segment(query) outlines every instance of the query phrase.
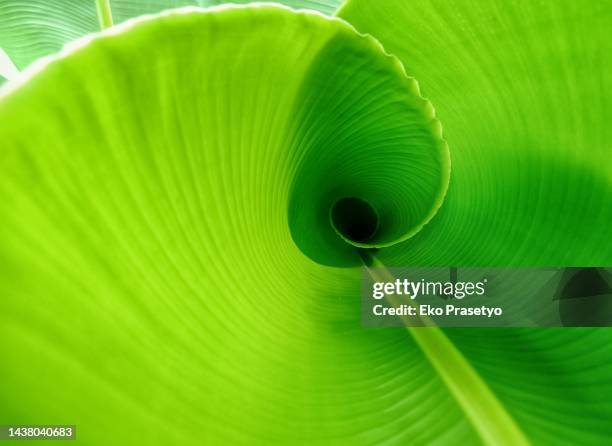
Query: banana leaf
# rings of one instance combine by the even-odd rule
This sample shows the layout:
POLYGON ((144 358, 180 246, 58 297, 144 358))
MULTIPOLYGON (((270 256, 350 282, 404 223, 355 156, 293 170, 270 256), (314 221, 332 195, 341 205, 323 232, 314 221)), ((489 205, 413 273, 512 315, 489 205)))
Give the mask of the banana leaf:
MULTIPOLYGON (((359 325, 359 250, 372 248, 385 265, 609 265, 612 251, 607 229, 612 218, 608 116, 609 55, 604 54, 607 17, 597 3, 578 5, 485 4, 349 0, 337 14, 347 22, 270 6, 172 13, 124 25, 77 43, 31 69, 0 92, 0 288, 1 418, 23 424, 49 422, 76 424, 83 444, 605 444, 612 436, 612 335, 608 329, 366 330, 359 325), (354 217, 340 206, 344 198, 360 200, 367 230, 376 225, 376 239, 364 241, 342 224, 354 217)), ((94 5, 77 27, 64 17, 56 19, 62 32, 3 46, 20 68, 99 27, 94 5)), ((133 2, 123 10, 113 2, 114 21, 159 9, 133 2)))

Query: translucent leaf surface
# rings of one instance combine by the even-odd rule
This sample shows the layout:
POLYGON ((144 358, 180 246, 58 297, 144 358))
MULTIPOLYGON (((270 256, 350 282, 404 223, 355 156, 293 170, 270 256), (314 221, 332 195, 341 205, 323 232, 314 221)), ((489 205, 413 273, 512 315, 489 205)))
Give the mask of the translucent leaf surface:
POLYGON ((395 212, 401 225, 392 223, 385 244, 408 235, 431 217, 439 205, 448 179, 448 153, 431 105, 419 96, 416 82, 406 76, 397 60, 386 55, 374 38, 360 36, 345 22, 271 6, 173 14, 125 27, 71 49, 3 89, 0 105, 1 172, 0 177, 0 333, 2 418, 21 424, 45 420, 76 424, 84 444, 368 444, 468 440, 478 438, 455 401, 416 345, 401 331, 368 332, 359 326, 359 269, 330 267, 357 264, 355 249, 335 232, 329 219, 329 205, 346 196, 365 196, 380 214, 395 212), (394 203, 387 197, 404 197, 394 203))
MULTIPOLYGON (((607 124, 611 113, 612 60, 609 36, 612 20, 608 2, 560 2, 383 1, 349 0, 338 14, 361 31, 373 34, 404 63, 408 73, 417 77, 426 96, 431 99, 442 122, 451 148, 453 173, 446 201, 435 219, 413 238, 404 243, 381 251, 379 256, 386 265, 520 265, 529 266, 612 265, 612 239, 609 235, 612 218, 612 128, 607 124)), ((543 330, 446 330, 450 337, 470 359, 534 442, 545 444, 598 444, 609 441, 612 385, 610 339, 612 335, 609 329, 551 329, 543 330)))
MULTIPOLYGON (((82 36, 98 31, 100 27, 96 6, 97 0, 3 0, 0 4, 0 47, 4 48, 17 67, 22 69, 38 58, 57 52, 67 43, 82 36)), ((231 3, 251 3, 247 0, 225 2, 218 0, 109 0, 114 23, 117 24, 140 15, 158 13, 165 10, 185 6, 196 6, 205 7, 231 3)), ((340 0, 287 0, 279 2, 295 8, 314 9, 332 15, 340 0)))

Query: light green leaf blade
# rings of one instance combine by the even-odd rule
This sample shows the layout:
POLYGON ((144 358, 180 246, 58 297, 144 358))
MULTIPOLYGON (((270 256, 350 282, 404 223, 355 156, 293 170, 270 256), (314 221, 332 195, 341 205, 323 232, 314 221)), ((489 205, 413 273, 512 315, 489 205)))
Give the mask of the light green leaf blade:
POLYGON ((607 92, 612 86, 612 45, 607 37, 612 21, 604 2, 521 2, 511 7, 500 1, 475 5, 471 2, 416 1, 411 3, 389 0, 373 3, 361 0, 349 0, 338 13, 360 30, 376 36, 390 52, 401 59, 409 73, 418 79, 427 97, 431 98, 444 125, 446 138, 452 147, 453 181, 440 218, 408 246, 398 247, 396 253, 404 253, 406 262, 472 265, 606 265, 612 262, 612 241, 605 230, 612 219, 612 177, 611 151, 612 129, 607 123, 612 110, 612 100, 607 92))
MULTIPOLYGON (((359 269, 329 268, 310 259, 323 256, 336 265, 353 261, 345 254, 334 256, 335 245, 316 240, 317 251, 295 243, 292 236, 308 229, 289 222, 292 202, 327 212, 328 201, 313 194, 306 175, 317 158, 326 169, 343 156, 351 168, 317 180, 331 200, 360 193, 360 183, 375 184, 380 195, 403 194, 415 184, 422 192, 409 200, 416 222, 429 219, 446 187, 448 156, 430 105, 419 96, 416 85, 373 39, 359 35, 345 22, 269 6, 212 12, 176 13, 111 32, 65 54, 4 88, 0 102, 0 291, 1 417, 16 423, 37 423, 41 419, 78 425, 80 440, 86 444, 411 444, 474 442, 479 438, 418 347, 401 331, 368 332, 359 326, 359 269), (383 148, 390 163, 378 163, 381 153, 366 148, 383 148)), ((312 233, 331 233, 330 221, 313 222, 312 233)))
MULTIPOLYGON (((57 52, 68 42, 99 30, 100 26, 96 5, 100 0, 34 0, 26 2, 22 0, 4 0, 0 5, 0 44, 14 61, 18 68, 23 69, 38 58, 57 52)), ((169 9, 187 6, 209 7, 229 3, 217 0, 109 0, 112 17, 115 24, 146 14, 154 14, 169 9)), ((333 13, 340 2, 339 0, 287 0, 278 2, 291 7, 313 9, 329 14, 333 13)), ((243 0, 231 3, 249 3, 251 1, 243 0)))
POLYGON ((7 53, 19 69, 23 69, 38 58, 58 51, 67 42, 99 29, 96 13, 96 5, 94 1, 69 1, 65 0, 24 2, 19 0, 7 0, 0 3, 0 45, 7 53))
MULTIPOLYGON (((431 99, 442 122, 451 149, 453 174, 445 202, 434 220, 412 239, 379 253, 386 265, 513 265, 552 266, 612 264, 612 240, 609 235, 612 207, 611 127, 607 124, 611 114, 612 60, 608 36, 612 18, 605 2, 522 2, 418 1, 413 2, 348 0, 338 14, 361 31, 371 33, 403 61, 408 73, 418 78, 425 94, 431 99)), ((603 444, 611 439, 612 352, 610 348, 612 333, 608 329, 545 330, 449 330, 445 331, 482 375, 533 441, 540 444, 603 444)))
MULTIPOLYGON (((111 5, 113 10, 113 14, 118 23, 130 18, 137 17, 144 14, 150 14, 157 13, 164 10, 184 6, 193 6, 206 7, 237 4, 262 3, 256 0, 230 0, 226 1, 222 0, 111 0, 111 5)), ((262 2, 265 3, 273 3, 285 5, 297 9, 307 9, 319 11, 328 15, 332 15, 340 5, 341 0, 281 0, 273 2, 262 2)))

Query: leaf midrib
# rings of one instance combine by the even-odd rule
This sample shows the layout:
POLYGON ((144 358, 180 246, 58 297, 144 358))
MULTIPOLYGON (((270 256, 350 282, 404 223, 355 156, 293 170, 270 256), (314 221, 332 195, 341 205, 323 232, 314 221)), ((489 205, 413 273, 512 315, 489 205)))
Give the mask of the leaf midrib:
MULTIPOLYGON (((491 445, 526 446, 530 444, 527 438, 510 414, 476 370, 439 327, 435 326, 430 320, 424 321, 426 326, 420 327, 409 326, 405 318, 401 318, 406 328, 438 374, 482 440, 484 444, 491 445)), ((395 278, 378 258, 373 257, 371 266, 365 266, 368 272, 374 280, 384 282, 395 281, 395 278)))

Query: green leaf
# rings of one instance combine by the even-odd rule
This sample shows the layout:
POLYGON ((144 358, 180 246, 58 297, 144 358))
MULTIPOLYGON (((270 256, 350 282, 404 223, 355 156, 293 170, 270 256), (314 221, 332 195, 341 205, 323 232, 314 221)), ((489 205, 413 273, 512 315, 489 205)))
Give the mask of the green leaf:
MULTIPOLYGON (((325 267, 357 264, 351 246, 383 246, 406 239, 434 214, 445 187, 445 149, 437 127, 423 124, 433 117, 395 60, 384 57, 372 40, 357 37, 345 24, 266 9, 161 19, 98 40, 50 65, 0 102, 0 139, 3 143, 0 184, 0 331, 2 418, 35 423, 42 417, 78 423, 86 444, 473 444, 483 437, 483 425, 499 425, 506 412, 535 444, 605 444, 611 436, 612 355, 610 330, 446 330, 457 349, 437 330, 419 330, 413 340, 400 331, 365 331, 359 327, 357 271, 325 267), (399 220, 374 209, 372 213, 389 237, 368 243, 340 236, 344 213, 331 211, 342 196, 361 196, 379 187, 363 208, 398 193, 402 198, 399 220), (490 387, 503 408, 477 420, 465 410, 487 394, 490 387), (457 364, 477 371, 475 397, 466 403, 457 364), (403 162, 417 158, 422 170, 403 162)), ((609 128, 604 119, 611 111, 604 88, 609 82, 609 59, 603 52, 607 16, 594 5, 488 6, 482 4, 350 2, 341 15, 379 37, 420 79, 442 116, 453 151, 453 180, 445 205, 424 229, 406 242, 379 251, 386 264, 610 264, 610 242, 606 229, 610 219, 609 128)))
POLYGON ((8 0, 0 3, 0 45, 11 58, 19 69, 23 69, 37 58, 56 52, 67 42, 99 29, 96 14, 96 6, 94 1, 73 1, 65 0, 24 2, 20 0, 8 0))
MULTIPOLYGON (((376 36, 390 52, 398 56, 435 105, 452 153, 453 175, 445 201, 436 218, 411 240, 381 251, 378 257, 387 265, 530 265, 535 266, 612 265, 612 239, 609 235, 612 218, 612 170, 610 146, 612 128, 608 123, 612 108, 612 99, 608 93, 612 80, 612 53, 608 36, 612 21, 606 2, 509 2, 436 1, 348 0, 338 14, 360 30, 376 36)), ((612 404, 611 331, 604 329, 514 330, 445 330, 453 342, 463 352, 535 444, 603 444, 612 439, 612 404)))
POLYGON ((612 25, 612 17, 602 2, 579 3, 570 1, 535 3, 525 1, 511 7, 501 0, 475 5, 471 2, 418 1, 410 3, 388 0, 373 3, 366 0, 349 0, 338 14, 360 30, 376 36, 391 53, 398 56, 410 74, 418 79, 427 97, 435 104, 452 151, 453 179, 442 213, 429 227, 407 246, 385 251, 385 263, 483 265, 606 265, 612 263, 612 240, 606 230, 612 218, 612 171, 611 154, 612 126, 607 125, 612 107, 612 98, 606 93, 612 81, 612 45, 606 37, 612 25))
MULTIPOLYGON (((34 0, 25 2, 21 0, 4 0, 0 5, 0 44, 14 61, 18 68, 22 69, 38 58, 57 52, 67 43, 75 39, 100 30, 100 20, 96 6, 101 1, 109 4, 113 23, 118 24, 140 15, 158 13, 165 10, 185 6, 195 6, 206 7, 229 3, 218 0, 34 0)), ((340 0, 287 0, 279 2, 292 7, 314 9, 329 14, 333 13, 340 0)), ((230 3, 251 3, 247 0, 242 0, 230 3)))
MULTIPOLYGON (((0 94, 0 356, 0 418, 15 423, 61 422, 77 424, 79 440, 86 444, 349 444, 475 442, 478 436, 420 349, 401 331, 369 331, 361 328, 358 304, 360 269, 328 267, 356 263, 354 248, 338 236, 331 223, 329 206, 344 197, 365 197, 380 219, 383 238, 352 243, 381 245, 405 238, 431 217, 439 205, 448 179, 448 153, 431 105, 419 96, 417 85, 374 39, 360 35, 344 21, 268 6, 202 12, 179 12, 113 29, 28 71, 16 82, 8 83, 0 94)), ((335 215, 336 230, 342 231, 342 215, 335 215)))

